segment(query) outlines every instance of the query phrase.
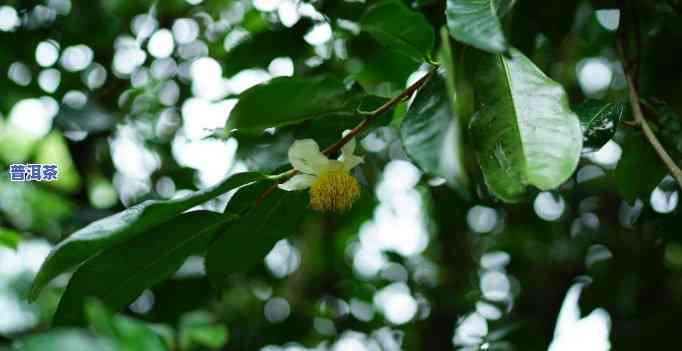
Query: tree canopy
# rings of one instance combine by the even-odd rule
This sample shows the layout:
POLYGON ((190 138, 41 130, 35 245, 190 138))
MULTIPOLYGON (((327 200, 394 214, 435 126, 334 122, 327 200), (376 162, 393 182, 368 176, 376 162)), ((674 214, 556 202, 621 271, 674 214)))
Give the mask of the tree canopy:
POLYGON ((595 0, 542 1, 534 0, 195 0, 135 1, 7 0, 0 5, 0 167, 8 173, 0 178, 0 350, 180 350, 322 350, 345 351, 402 350, 634 350, 674 347, 682 318, 682 211, 678 205, 682 181, 682 0, 595 0))

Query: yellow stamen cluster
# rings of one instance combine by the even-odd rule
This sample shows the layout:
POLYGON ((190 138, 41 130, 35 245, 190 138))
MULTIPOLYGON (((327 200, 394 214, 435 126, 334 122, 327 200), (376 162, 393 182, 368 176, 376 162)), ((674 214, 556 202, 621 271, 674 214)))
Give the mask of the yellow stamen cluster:
POLYGON ((310 186, 310 204, 313 209, 318 211, 342 213, 351 208, 353 202, 359 198, 360 194, 360 188, 357 180, 342 168, 333 168, 320 175, 316 181, 310 186))

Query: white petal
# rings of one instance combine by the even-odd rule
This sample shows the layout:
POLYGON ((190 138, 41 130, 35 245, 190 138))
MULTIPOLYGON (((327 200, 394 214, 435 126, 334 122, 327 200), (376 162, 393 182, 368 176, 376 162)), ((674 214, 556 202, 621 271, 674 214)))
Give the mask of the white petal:
POLYGON ((294 176, 287 181, 283 183, 278 185, 279 188, 288 191, 293 191, 306 189, 310 187, 317 177, 311 175, 305 174, 299 174, 294 176))
POLYGON ((293 168, 300 172, 308 174, 318 174, 327 167, 329 160, 325 155, 320 152, 318 144, 312 139, 295 140, 289 149, 288 156, 293 168))
MULTIPOLYGON (((354 153, 356 146, 356 142, 355 138, 351 138, 345 145, 341 147, 341 155, 351 155, 354 153)), ((342 134, 343 138, 351 132, 351 130, 345 130, 342 134)))
MULTIPOLYGON (((355 167, 359 164, 364 162, 364 158, 353 154, 355 150, 356 146, 356 142, 355 138, 351 138, 348 143, 344 145, 341 149, 341 155, 338 160, 341 161, 346 171, 349 171, 355 167)), ((346 130, 341 134, 345 137, 352 130, 346 130)))
POLYGON ((342 155, 339 159, 342 163, 345 170, 349 171, 354 168, 358 165, 364 162, 364 158, 362 156, 358 156, 350 154, 351 155, 342 155))

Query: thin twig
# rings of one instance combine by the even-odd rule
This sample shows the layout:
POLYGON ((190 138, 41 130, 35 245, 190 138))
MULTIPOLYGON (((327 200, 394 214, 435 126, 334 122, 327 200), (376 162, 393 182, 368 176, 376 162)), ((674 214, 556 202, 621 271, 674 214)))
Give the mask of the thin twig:
MULTIPOLYGON (((335 143, 322 151, 327 156, 332 156, 336 153, 353 138, 372 123, 377 118, 392 109, 398 104, 410 96, 423 85, 434 75, 439 66, 432 66, 432 68, 421 78, 415 82, 398 95, 392 98, 388 101, 378 108, 366 114, 365 118, 347 134, 335 143)), ((256 200, 256 206, 259 206, 265 198, 266 198, 276 189, 278 184, 287 180, 296 174, 296 170, 292 169, 273 177, 277 180, 273 185, 266 189, 256 200)))
POLYGON ((410 86, 400 94, 394 97, 375 110, 369 113, 361 123, 354 128, 344 137, 334 144, 323 150, 323 153, 328 156, 334 155, 342 147, 369 125, 373 120, 390 110, 403 100, 409 97, 432 77, 438 68, 438 66, 433 66, 430 71, 417 81, 410 86))
MULTIPOLYGON (((627 82, 629 93, 629 99, 635 120, 641 127, 645 136, 660 158, 670 171, 682 189, 682 171, 670 156, 658 139, 645 118, 640 105, 640 99, 636 89, 635 79, 633 77, 633 71, 636 67, 631 64, 626 56, 624 48, 624 43, 627 39, 627 34, 625 29, 621 28, 622 32, 617 43, 617 48, 623 62, 625 77, 627 82)), ((622 13, 626 6, 621 6, 622 13)))
POLYGON ((630 128, 637 129, 639 128, 639 124, 637 121, 633 121, 625 120, 620 122, 621 124, 630 128))
POLYGON ((629 73, 626 73, 626 78, 629 89, 629 97, 635 119, 642 129, 646 137, 664 163, 669 169, 681 188, 682 188, 682 170, 678 167, 665 149, 655 135, 645 118, 640 107, 638 94, 634 85, 635 84, 632 77, 629 73))

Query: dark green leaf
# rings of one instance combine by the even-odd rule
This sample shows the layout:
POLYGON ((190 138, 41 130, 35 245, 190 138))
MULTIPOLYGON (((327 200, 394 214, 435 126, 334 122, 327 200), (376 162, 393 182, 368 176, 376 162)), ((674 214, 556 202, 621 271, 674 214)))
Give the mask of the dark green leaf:
POLYGON ((446 87, 445 74, 441 71, 437 74, 418 91, 402 122, 400 132, 401 138, 405 151, 410 158, 426 172, 445 178, 448 184, 456 189, 466 188, 468 181, 462 161, 461 128, 459 120, 453 112, 451 98, 446 87))
POLYGON ((583 147, 593 149, 599 149, 613 137, 622 118, 624 109, 624 104, 591 99, 587 99, 573 109, 580 119, 583 132, 583 147))
POLYGON ((623 152, 615 171, 617 189, 623 199, 632 205, 639 198, 643 198, 647 199, 653 190, 661 181, 667 173, 667 169, 658 156, 653 148, 647 141, 642 133, 633 133, 627 134, 622 144, 623 152))
POLYGON ((402 52, 416 59, 421 60, 428 58, 434 45, 434 33, 432 27, 421 13, 413 11, 401 1, 397 0, 384 0, 370 7, 363 15, 360 21, 361 28, 369 33, 376 38, 379 42, 388 47, 402 52))
POLYGON ((278 129, 273 135, 268 133, 258 136, 242 133, 238 131, 231 134, 238 142, 237 156, 240 161, 244 162, 249 169, 257 169, 266 172, 272 172, 277 168, 289 163, 288 158, 288 150, 290 146, 294 141, 293 133, 289 130, 278 129))
MULTIPOLYGON (((319 144, 322 149, 336 142, 342 137, 342 133, 346 130, 352 129, 362 122, 364 116, 359 115, 331 115, 325 118, 312 121, 308 124, 296 129, 295 139, 313 138, 319 144)), ((384 104, 388 99, 372 95, 365 95, 357 109, 364 111, 372 111, 384 104)), ((376 119, 366 128, 359 133, 356 139, 360 139, 376 128, 389 124, 392 120, 392 116, 389 112, 380 116, 376 119)))
POLYGON ((258 206, 253 209, 247 214, 231 224, 209 248, 205 264, 207 273, 213 286, 219 289, 225 288, 227 284, 227 279, 230 274, 237 272, 245 272, 263 259, 277 241, 291 234, 295 231, 301 216, 307 208, 307 197, 304 191, 288 192, 277 189, 258 206))
POLYGON ((508 46, 497 12, 499 5, 499 1, 495 0, 447 0, 446 7, 447 26, 451 35, 457 40, 488 52, 495 53, 501 53, 508 50, 508 46))
POLYGON ((351 74, 351 77, 360 84, 367 93, 389 98, 394 96, 405 90, 405 84, 410 75, 417 69, 420 63, 410 57, 394 50, 387 50, 383 47, 376 45, 376 42, 368 35, 361 34, 353 39, 349 44, 349 55, 356 59, 361 61, 361 65, 347 65, 348 70, 351 74))
POLYGON ((291 28, 285 28, 274 30, 268 30, 254 34, 228 51, 227 56, 223 61, 224 71, 225 75, 229 77, 245 69, 257 67, 267 68, 270 63, 274 58, 281 57, 288 57, 295 58, 305 53, 308 46, 303 37, 310 26, 309 21, 302 20, 291 28))
POLYGON ((226 125, 228 131, 235 129, 250 133, 258 134, 267 128, 284 126, 327 115, 340 112, 352 113, 357 106, 358 101, 355 94, 347 91, 341 82, 329 76, 318 76, 314 77, 281 77, 272 80, 268 83, 253 87, 242 93, 237 104, 231 113, 226 125))
POLYGON ((242 215, 256 207, 257 198, 272 185, 272 181, 265 180, 263 181, 259 181, 240 188, 235 193, 229 201, 225 209, 224 213, 232 215, 242 215))
POLYGON ((177 217, 161 225, 146 233, 115 247, 108 249, 82 264, 72 277, 61 299, 53 321, 53 325, 75 325, 83 322, 83 301, 88 297, 95 297, 109 309, 117 311, 128 305, 146 289, 153 286, 173 274, 191 254, 204 252, 209 242, 217 233, 221 225, 234 217, 208 211, 194 211, 177 217))
POLYGON ((0 227, 0 247, 6 247, 11 249, 16 250, 17 247, 20 241, 20 234, 12 230, 0 227))
POLYGON ((148 231, 187 210, 235 188, 265 178, 261 173, 250 173, 235 174, 216 186, 210 188, 180 199, 164 201, 149 200, 134 206, 114 215, 99 220, 90 224, 74 233, 54 248, 43 264, 34 281, 31 291, 31 298, 36 298, 42 288, 56 276, 94 256, 102 251, 148 231))
MULTIPOLYGON (((85 310, 90 323, 98 334, 103 336, 110 340, 115 346, 115 350, 136 351, 165 351, 166 349, 162 342, 160 337, 149 327, 142 322, 133 319, 122 315, 114 315, 102 304, 98 300, 88 299, 85 305, 85 310)), ((71 350, 76 348, 67 348, 71 350)))
POLYGON ((511 48, 509 57, 478 52, 468 57, 475 68, 473 83, 477 94, 478 110, 470 124, 471 139, 474 143, 486 183, 492 192, 504 201, 513 202, 521 200, 529 184, 544 190, 555 188, 569 178, 577 166, 582 146, 582 135, 578 118, 569 108, 566 94, 562 86, 548 78, 527 58, 517 50, 511 48))
POLYGON ((657 120, 657 124, 664 127, 656 131, 662 143, 673 158, 679 164, 682 160, 682 119, 675 109, 664 101, 656 98, 650 98, 641 101, 645 109, 645 114, 649 114, 657 120))

